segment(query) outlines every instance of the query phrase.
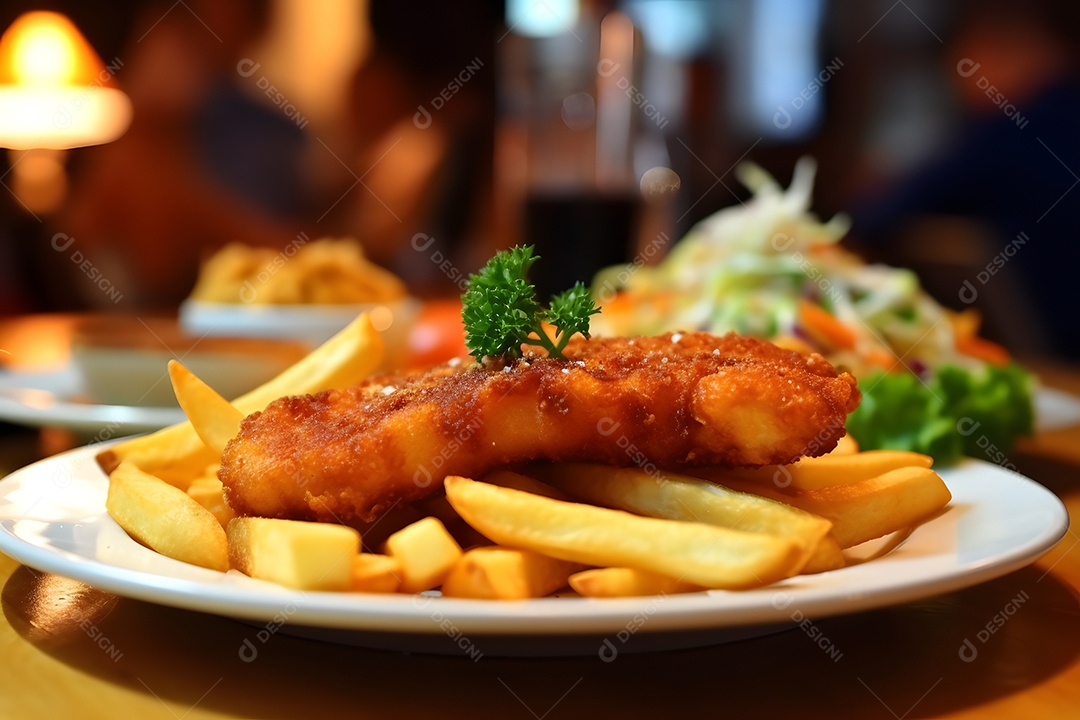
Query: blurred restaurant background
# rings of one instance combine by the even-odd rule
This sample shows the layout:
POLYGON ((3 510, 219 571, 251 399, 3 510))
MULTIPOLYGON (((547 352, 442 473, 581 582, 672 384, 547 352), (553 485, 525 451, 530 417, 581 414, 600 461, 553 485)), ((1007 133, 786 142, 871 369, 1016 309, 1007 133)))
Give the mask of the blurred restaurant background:
MULTIPOLYGON (((116 140, 95 139, 63 150, 24 134, 12 142, 18 123, 1 118, 0 225, 0 314, 77 311, 160 312, 174 309, 192 291, 200 261, 229 242, 283 249, 299 238, 355 237, 370 258, 400 275, 419 298, 451 297, 494 250, 528 241, 552 259, 538 284, 558 290, 612 263, 629 261, 660 237, 665 250, 699 220, 748 196, 732 172, 740 161, 755 161, 787 185, 796 161, 806 154, 818 160, 813 206, 823 219, 844 211, 854 222, 846 244, 873 260, 914 268, 929 291, 948 307, 980 309, 986 335, 1025 357, 1080 358, 1075 297, 1080 219, 1080 92, 1076 69, 1080 7, 1064 0, 962 2, 939 0, 479 0, 398 2, 394 0, 104 0, 97 2, 7 0, 0 9, 0 28, 35 9, 64 13, 93 49, 75 94, 56 106, 48 129, 60 135, 114 88, 130 99, 131 122, 116 140)), ((0 52, 0 89, 11 93, 27 78, 0 52)), ((106 106, 101 123, 126 124, 123 106, 106 106)))

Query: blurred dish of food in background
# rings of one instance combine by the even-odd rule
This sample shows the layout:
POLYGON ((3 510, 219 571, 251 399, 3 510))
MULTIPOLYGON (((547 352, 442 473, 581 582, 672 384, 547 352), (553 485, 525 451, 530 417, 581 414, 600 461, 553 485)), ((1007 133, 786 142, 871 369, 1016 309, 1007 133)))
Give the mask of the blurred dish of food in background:
POLYGON ((308 353, 305 345, 290 341, 235 337, 203 337, 184 334, 172 318, 151 318, 103 315, 90 317, 77 323, 72 332, 71 345, 72 362, 82 381, 82 388, 90 402, 112 405, 155 407, 176 407, 176 400, 165 369, 169 360, 180 357, 190 368, 195 368, 227 398, 238 397, 274 377, 308 353))
POLYGON ((180 322, 185 331, 197 336, 232 336, 298 340, 313 348, 321 344, 363 312, 368 312, 376 329, 382 333, 387 349, 386 368, 400 364, 406 352, 409 334, 421 307, 398 276, 367 260, 359 243, 349 239, 318 239, 310 242, 303 233, 281 251, 230 244, 203 263, 197 282, 189 298, 180 306, 180 322))
POLYGON ((737 333, 762 337, 803 353, 816 352, 857 375, 865 400, 846 426, 864 449, 883 448, 913 450, 934 456, 940 462, 956 461, 963 454, 983 457, 989 448, 1005 454, 1017 437, 1031 433, 1033 424, 1033 378, 1011 359, 1007 350, 978 336, 978 316, 946 310, 925 292, 912 271, 867 263, 837 244, 848 232, 849 221, 841 215, 824 223, 809 211, 815 166, 809 158, 797 163, 791 187, 785 190, 758 165, 742 164, 736 172, 754 196, 741 206, 726 208, 697 224, 656 267, 637 262, 599 272, 591 287, 604 308, 592 326, 595 335, 655 334, 675 330, 737 333))

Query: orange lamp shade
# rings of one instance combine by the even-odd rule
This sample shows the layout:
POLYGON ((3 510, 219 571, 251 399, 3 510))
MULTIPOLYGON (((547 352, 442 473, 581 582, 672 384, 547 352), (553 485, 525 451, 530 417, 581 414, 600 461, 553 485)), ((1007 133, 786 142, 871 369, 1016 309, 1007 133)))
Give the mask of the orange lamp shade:
POLYGON ((0 146, 19 149, 38 148, 66 148, 103 143, 116 139, 126 130, 131 118, 131 104, 127 97, 118 89, 111 73, 72 22, 60 13, 35 11, 20 16, 0 37, 0 146))

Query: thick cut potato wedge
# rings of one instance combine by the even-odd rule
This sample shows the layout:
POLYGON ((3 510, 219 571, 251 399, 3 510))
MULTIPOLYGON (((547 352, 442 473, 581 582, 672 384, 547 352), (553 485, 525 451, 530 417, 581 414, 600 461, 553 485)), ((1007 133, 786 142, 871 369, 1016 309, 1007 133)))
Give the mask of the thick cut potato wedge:
POLYGON ((804 560, 801 546, 789 538, 743 532, 699 523, 640 517, 621 511, 560 501, 451 475, 444 480, 448 499, 461 516, 486 536, 500 545, 533 550, 557 558, 589 565, 639 568, 671 576, 702 586, 717 588, 748 588, 767 584, 788 576, 804 560))
POLYGON ((806 458, 787 466, 765 466, 754 469, 740 469, 731 471, 735 476, 764 483, 771 483, 782 489, 789 487, 802 490, 814 490, 857 482, 881 475, 892 470, 908 467, 930 468, 934 462, 932 457, 915 452, 888 450, 873 450, 855 454, 841 455, 830 454, 818 457, 806 458))
POLYGON ((353 575, 353 563, 360 550, 360 535, 355 529, 334 524, 254 517, 242 517, 230 521, 227 529, 229 561, 234 568, 252 577, 277 583, 294 589, 338 591, 349 589, 353 575))
POLYGON ((234 438, 239 430, 240 423, 244 416, 242 412, 205 383, 178 361, 171 359, 168 363, 168 371, 177 401, 196 433, 202 441, 215 455, 220 456, 228 442, 234 438))
MULTIPOLYGON (((572 496, 547 483, 525 474, 511 471, 497 471, 484 476, 483 481, 487 483, 518 490, 553 499, 567 501, 573 501, 572 496)), ((542 474, 538 472, 534 474, 542 474)))
POLYGON ((570 576, 569 581, 571 588, 581 595, 588 597, 625 597, 682 593, 699 591, 703 588, 668 576, 638 569, 610 567, 586 570, 570 576))
POLYGON ((111 517, 132 537, 160 554, 185 562, 221 571, 228 570, 229 564, 225 531, 215 516, 183 491, 127 463, 121 463, 110 474, 106 508, 111 517))
POLYGON ((225 502, 223 494, 223 484, 217 477, 208 475, 194 479, 186 489, 187 494, 216 517, 223 528, 237 515, 225 502))
POLYGON ((462 554, 460 546, 437 518, 427 517, 401 529, 388 538, 385 545, 386 553, 400 562, 401 570, 401 591, 407 593, 420 592, 434 588, 441 584, 462 554))
POLYGON ((835 448, 828 455, 847 455, 859 453, 859 446, 857 441, 850 434, 846 434, 839 439, 835 448))
POLYGON ((544 478, 566 492, 588 502, 651 517, 700 522, 747 532, 770 534, 794 539, 803 548, 803 561, 807 563, 814 555, 818 545, 832 527, 829 521, 785 504, 756 495, 736 491, 693 477, 672 473, 659 475, 636 468, 622 468, 584 463, 560 463, 537 468, 544 478))
POLYGON ((571 574, 582 569, 580 564, 557 559, 531 551, 495 546, 470 549, 456 563, 442 585, 443 596, 484 599, 518 600, 545 596, 565 586, 571 574))
POLYGON ((903 467, 860 482, 813 490, 782 491, 770 485, 724 475, 723 471, 710 474, 710 479, 744 492, 757 492, 776 500, 789 503, 804 510, 824 517, 833 523, 832 536, 842 548, 848 548, 911 526, 928 518, 944 508, 951 501, 951 494, 941 478, 932 469, 920 467, 903 467))
MULTIPOLYGON (((263 410, 271 402, 283 396, 313 393, 326 389, 354 385, 368 376, 382 361, 383 341, 366 314, 362 314, 339 333, 274 379, 237 399, 233 403, 244 415, 263 410)), ((171 482, 183 482, 199 473, 204 467, 218 461, 221 457, 203 443, 190 422, 183 422, 150 434, 136 437, 113 446, 97 454, 97 461, 104 471, 110 472, 121 462, 126 461, 171 482)))
POLYGON ((801 569, 799 574, 814 574, 843 568, 846 564, 846 559, 840 546, 833 536, 829 534, 820 541, 811 557, 801 569))

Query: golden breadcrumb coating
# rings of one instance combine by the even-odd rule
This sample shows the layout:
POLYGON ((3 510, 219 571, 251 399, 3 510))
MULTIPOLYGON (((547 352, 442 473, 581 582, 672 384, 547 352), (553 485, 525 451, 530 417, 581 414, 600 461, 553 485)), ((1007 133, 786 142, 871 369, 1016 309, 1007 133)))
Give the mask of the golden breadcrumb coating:
POLYGON ((671 333, 659 337, 577 339, 566 348, 566 359, 534 357, 482 365, 469 359, 455 361, 421 373, 373 378, 358 387, 278 400, 243 421, 239 435, 225 449, 220 472, 229 505, 240 514, 351 523, 371 522, 399 503, 409 503, 440 490, 446 474, 480 477, 490 471, 535 460, 600 462, 621 466, 676 468, 681 465, 753 466, 794 461, 803 456, 827 453, 844 433, 845 418, 858 404, 860 396, 852 375, 838 372, 819 355, 804 356, 756 339, 700 333, 671 333))

